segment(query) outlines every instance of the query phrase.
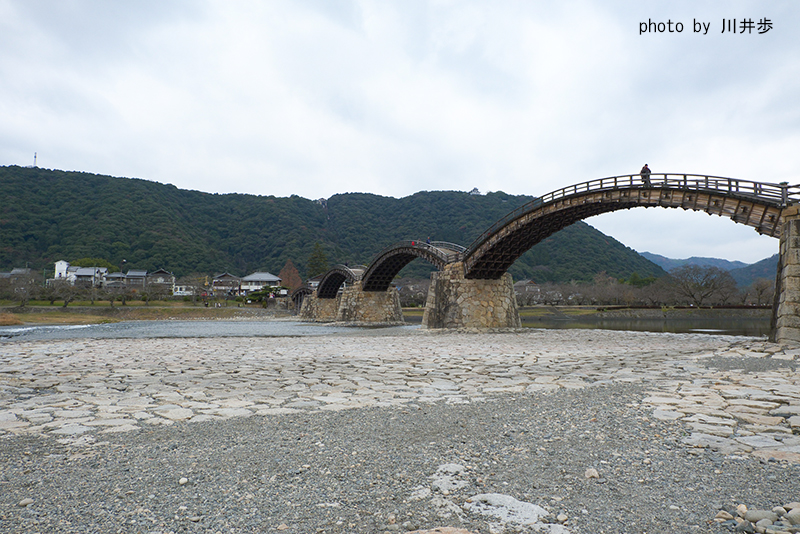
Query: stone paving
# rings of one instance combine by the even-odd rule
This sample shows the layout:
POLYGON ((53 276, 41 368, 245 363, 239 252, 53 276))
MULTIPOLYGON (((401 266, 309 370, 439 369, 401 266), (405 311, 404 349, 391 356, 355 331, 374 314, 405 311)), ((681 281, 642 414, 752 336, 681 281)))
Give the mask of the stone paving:
POLYGON ((590 388, 618 382, 643 384, 647 392, 640 403, 646 417, 683 423, 691 432, 684 441, 693 452, 709 448, 725 453, 800 462, 800 350, 787 350, 759 339, 695 334, 665 334, 587 330, 527 330, 495 333, 410 331, 392 335, 344 335, 261 338, 91 339, 0 343, 0 440, 22 435, 49 436, 66 444, 99 446, 105 433, 134 431, 152 425, 170 425, 177 421, 205 421, 222 418, 289 413, 302 410, 332 410, 438 402, 457 403, 478 402, 492 395, 552 392, 560 388, 590 388))

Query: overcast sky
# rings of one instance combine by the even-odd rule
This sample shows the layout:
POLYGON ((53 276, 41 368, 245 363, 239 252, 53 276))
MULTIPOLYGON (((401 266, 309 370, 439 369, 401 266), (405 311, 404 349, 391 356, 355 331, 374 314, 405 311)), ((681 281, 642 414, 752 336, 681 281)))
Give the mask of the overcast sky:
MULTIPOLYGON (((637 172, 645 162, 656 172, 707 174, 762 181, 800 183, 800 4, 794 0, 724 1, 412 1, 285 0, 271 1, 131 0, 0 0, 0 165, 31 165, 36 151, 40 167, 146 179, 201 191, 320 198, 351 191, 401 197, 423 190, 478 190, 538 195, 582 181, 637 172), (672 23, 672 31, 639 33, 647 21, 672 23), (753 33, 738 33, 742 19, 753 19, 753 33), (724 19, 737 21, 737 33, 722 32, 724 19), (759 34, 758 21, 771 20, 772 29, 759 34)), ((679 210, 641 208, 592 218, 586 222, 635 249, 677 258, 711 256, 752 263, 778 252, 777 241, 727 219, 679 210)))

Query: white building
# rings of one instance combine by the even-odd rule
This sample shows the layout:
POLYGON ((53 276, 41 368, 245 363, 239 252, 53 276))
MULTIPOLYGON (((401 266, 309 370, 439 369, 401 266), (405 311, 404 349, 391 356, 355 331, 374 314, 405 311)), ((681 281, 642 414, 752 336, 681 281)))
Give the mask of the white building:
POLYGON ((107 267, 83 267, 71 266, 68 261, 60 260, 55 262, 54 281, 65 281, 72 285, 78 284, 87 286, 98 287, 102 286, 108 273, 107 267))
POLYGON ((70 265, 68 261, 60 260, 55 263, 54 280, 65 280, 69 281, 70 276, 69 271, 70 265))
POLYGON ((279 287, 282 282, 280 278, 268 272, 256 272, 242 278, 240 288, 241 294, 246 295, 252 292, 271 287, 279 287))

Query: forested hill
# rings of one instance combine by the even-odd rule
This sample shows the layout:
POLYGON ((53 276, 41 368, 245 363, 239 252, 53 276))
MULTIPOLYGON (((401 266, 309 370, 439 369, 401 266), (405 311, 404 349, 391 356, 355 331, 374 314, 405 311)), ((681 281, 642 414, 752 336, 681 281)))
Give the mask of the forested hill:
MULTIPOLYGON (((421 192, 401 199, 356 193, 335 195, 323 203, 295 196, 289 198, 235 194, 219 195, 181 189, 145 180, 12 166, 0 168, 0 271, 27 265, 35 269, 52 271, 53 261, 91 257, 106 259, 117 266, 125 258, 128 268, 153 269, 164 268, 180 276, 196 273, 218 273, 227 271, 241 276, 260 269, 277 273, 290 258, 303 273, 315 242, 321 243, 330 263, 366 264, 384 247, 403 239, 430 239, 454 242, 466 246, 494 222, 533 197, 508 195, 501 192, 478 195, 449 191, 421 192)), ((530 278, 539 281, 589 280, 600 271, 621 279, 635 272, 642 277, 663 275, 663 269, 585 223, 577 223, 546 239, 521 257, 510 269, 515 279, 530 278)), ((412 263, 407 274, 423 274, 431 269, 420 260, 412 263)))

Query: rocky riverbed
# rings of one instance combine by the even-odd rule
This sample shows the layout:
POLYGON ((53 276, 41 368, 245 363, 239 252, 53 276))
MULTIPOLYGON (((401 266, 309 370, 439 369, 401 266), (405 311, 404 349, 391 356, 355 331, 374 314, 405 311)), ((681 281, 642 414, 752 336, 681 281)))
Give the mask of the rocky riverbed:
POLYGON ((396 532, 425 531, 484 533, 519 532, 722 532, 745 522, 717 516, 740 505, 768 511, 800 500, 800 353, 759 340, 721 336, 570 330, 532 330, 491 333, 411 331, 394 334, 262 338, 96 339, 0 343, 0 532, 396 532))

